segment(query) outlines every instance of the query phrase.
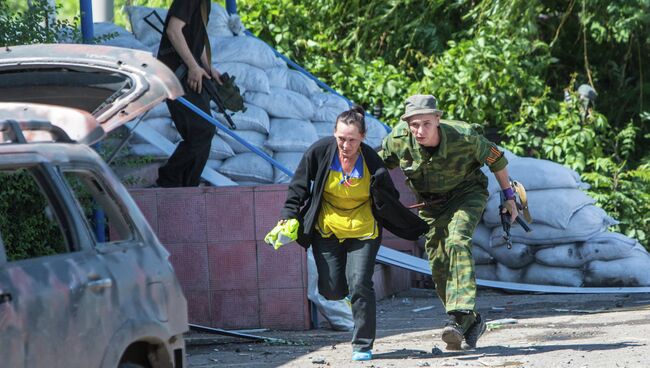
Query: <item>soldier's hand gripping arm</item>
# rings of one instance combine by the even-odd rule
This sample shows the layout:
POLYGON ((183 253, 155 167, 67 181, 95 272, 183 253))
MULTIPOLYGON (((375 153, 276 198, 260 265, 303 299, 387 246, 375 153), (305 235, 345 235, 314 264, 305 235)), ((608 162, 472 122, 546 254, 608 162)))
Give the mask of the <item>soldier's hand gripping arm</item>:
POLYGON ((167 35, 172 45, 185 64, 188 68, 187 81, 188 86, 197 93, 201 93, 202 87, 202 80, 204 77, 209 79, 210 75, 199 65, 192 55, 183 35, 182 31, 186 24, 184 21, 176 17, 172 16, 169 21, 167 29, 167 35))
POLYGON ((503 205, 504 207, 503 211, 507 211, 510 215, 510 223, 513 223, 516 219, 518 215, 518 211, 515 200, 515 195, 509 180, 508 169, 504 167, 504 168, 494 173, 496 179, 499 184, 505 198, 506 199, 503 205))

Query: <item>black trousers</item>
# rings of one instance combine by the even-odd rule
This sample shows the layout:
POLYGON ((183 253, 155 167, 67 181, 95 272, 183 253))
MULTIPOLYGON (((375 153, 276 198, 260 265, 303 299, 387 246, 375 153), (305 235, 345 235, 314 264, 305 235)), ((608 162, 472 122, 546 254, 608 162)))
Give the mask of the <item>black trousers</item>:
MULTIPOLYGON (((216 127, 179 102, 168 100, 167 105, 174 123, 182 139, 166 163, 159 168, 158 174, 157 185, 161 187, 190 187, 199 185, 201 175, 209 156, 212 139, 216 131, 216 127)), ((188 88, 184 80, 184 86, 186 93, 183 97, 206 113, 210 114, 210 99, 203 88, 201 95, 188 88)))
POLYGON ((345 239, 342 243, 334 236, 327 238, 322 238, 316 231, 312 243, 315 262, 318 270, 318 285, 320 294, 329 300, 340 300, 350 294, 354 327, 352 339, 352 346, 354 351, 367 351, 372 349, 376 333, 376 301, 372 278, 374 271, 376 257, 381 241, 381 236, 375 239, 366 240, 352 239, 345 239))

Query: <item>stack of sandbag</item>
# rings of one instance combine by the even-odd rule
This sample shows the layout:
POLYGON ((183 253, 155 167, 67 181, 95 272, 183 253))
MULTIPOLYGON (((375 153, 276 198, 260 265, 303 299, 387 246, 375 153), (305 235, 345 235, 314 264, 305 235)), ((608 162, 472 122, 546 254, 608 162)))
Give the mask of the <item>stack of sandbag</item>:
POLYGON ((512 249, 506 247, 499 215, 500 189, 493 175, 483 168, 489 179, 489 199, 481 221, 473 237, 473 252, 478 278, 520 283, 579 287, 584 286, 650 286, 650 255, 637 241, 620 234, 606 231, 610 225, 616 225, 617 221, 608 216, 582 189, 587 187, 576 172, 551 161, 514 156, 507 151, 508 169, 511 178, 520 182, 526 187, 529 207, 534 222, 529 225, 533 231, 527 234, 518 224, 513 224, 511 231, 512 249))
MULTIPOLYGON (((317 83, 299 71, 290 69, 282 59, 278 58, 272 48, 257 38, 243 35, 243 27, 238 17, 229 15, 223 7, 213 2, 208 27, 214 67, 221 72, 233 76, 244 97, 246 112, 238 112, 231 116, 237 128, 234 132, 248 142, 266 153, 290 171, 294 172, 305 150, 318 139, 333 134, 336 117, 349 108, 348 102, 338 95, 323 91, 317 83)), ((274 183, 287 183, 290 179, 288 175, 248 149, 242 144, 223 131, 218 131, 214 138, 210 159, 207 165, 241 185, 256 185, 274 183)), ((137 48, 149 50, 156 54, 161 35, 144 21, 145 17, 161 28, 155 17, 149 16, 154 11, 164 20, 167 13, 165 9, 128 5, 125 9, 129 17, 133 34, 115 25, 109 29, 126 39, 127 36, 138 42, 137 48)), ((175 144, 180 140, 165 105, 148 114, 142 124, 148 124, 175 144)), ((367 116, 366 143, 378 149, 387 132, 384 126, 376 119, 367 116)), ((141 138, 131 142, 130 153, 136 156, 150 156, 163 159, 165 155, 141 138)), ((213 106, 213 116, 225 124, 225 119, 213 106)))

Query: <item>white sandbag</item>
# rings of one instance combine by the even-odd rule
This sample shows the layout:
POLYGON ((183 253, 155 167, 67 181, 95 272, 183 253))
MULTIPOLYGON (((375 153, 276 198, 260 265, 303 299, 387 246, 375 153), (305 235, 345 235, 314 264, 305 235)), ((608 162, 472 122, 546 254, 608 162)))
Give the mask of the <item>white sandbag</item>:
POLYGON ((473 245, 472 248, 472 256, 475 264, 478 265, 489 264, 494 263, 494 259, 492 256, 479 246, 473 245))
POLYGON ((573 243, 568 244, 560 244, 540 249, 535 252, 535 262, 546 266, 565 267, 569 267, 576 268, 581 267, 588 261, 582 256, 580 248, 577 244, 573 243))
POLYGON ((159 133, 172 143, 176 143, 180 141, 181 137, 175 127, 171 118, 167 117, 160 117, 158 118, 150 118, 145 120, 140 124, 145 124, 159 133))
POLYGON ((235 76, 235 84, 240 87, 242 87, 247 91, 253 91, 257 92, 270 93, 268 75, 261 69, 244 63, 234 62, 223 62, 221 63, 213 63, 214 67, 221 73, 227 73, 231 76, 235 76))
POLYGON ((224 162, 218 170, 221 173, 236 181, 250 181, 264 183, 272 183, 273 179, 273 169, 271 164, 259 156, 254 153, 240 153, 224 161, 224 162))
POLYGON ((145 117, 148 119, 159 118, 171 118, 171 116, 166 102, 161 102, 153 108, 147 112, 145 117))
MULTIPOLYGON (((577 211, 587 205, 594 204, 596 201, 581 190, 574 188, 558 188, 554 189, 534 190, 527 190, 527 194, 529 207, 534 224, 545 224, 558 229, 566 229, 570 219, 577 211)), ((483 219, 487 226, 493 227, 501 225, 501 222, 498 209, 501 202, 500 193, 495 193, 490 196, 483 217, 483 219)))
POLYGON ((274 87, 270 87, 270 93, 250 92, 244 94, 244 101, 250 103, 265 109, 271 117, 282 118, 287 118, 307 120, 314 114, 314 108, 308 98, 296 92, 285 89, 274 87))
POLYGON ((206 27, 207 32, 211 40, 215 37, 226 37, 233 36, 233 33, 230 28, 229 25, 230 16, 224 7, 215 2, 211 2, 211 9, 209 18, 208 23, 206 27))
POLYGON ((296 70, 289 70, 288 75, 286 88, 302 94, 306 96, 310 96, 316 94, 322 93, 321 89, 314 80, 311 79, 304 74, 296 70))
MULTIPOLYGON (((286 168, 293 172, 297 169, 298 165, 304 154, 304 152, 276 152, 273 158, 286 168)), ((291 179, 290 177, 278 168, 274 166, 274 183, 289 183, 291 179)))
POLYGON ((337 95, 330 92, 322 92, 310 96, 310 99, 315 108, 328 107, 336 107, 343 111, 349 109, 350 106, 347 101, 343 98, 337 95))
POLYGON ((585 282, 586 286, 616 286, 621 287, 650 286, 650 257, 646 253, 638 252, 637 256, 610 261, 594 261, 589 263, 585 270, 585 282))
POLYGON ((209 159, 212 160, 223 160, 234 156, 235 154, 230 145, 217 135, 212 138, 209 159))
POLYGON ((491 229, 486 226, 483 222, 479 222, 475 230, 471 240, 472 244, 476 245, 486 250, 490 245, 491 229))
POLYGON ((384 137, 389 133, 380 121, 373 117, 365 115, 366 129, 366 137, 364 142, 373 148, 373 149, 378 150, 381 146, 384 137))
POLYGON ((109 35, 115 36, 110 39, 99 42, 102 45, 120 47, 132 49, 142 50, 150 52, 153 50, 148 46, 139 41, 134 35, 122 27, 110 22, 99 22, 94 24, 94 34, 96 38, 109 35))
POLYGON ((150 157, 158 159, 161 158, 168 158, 168 155, 157 147, 147 143, 137 143, 129 145, 129 154, 133 156, 144 157, 150 157))
MULTIPOLYGON (((609 216, 600 208, 593 205, 587 205, 576 212, 570 220, 566 229, 559 229, 551 227, 547 225, 534 223, 530 225, 532 232, 526 233, 520 226, 515 223, 511 229, 511 241, 532 245, 538 245, 561 244, 577 242, 583 242, 597 234, 606 230, 608 226, 616 225, 618 222, 609 216)), ((505 244, 501 227, 496 227, 492 230, 490 246, 495 247, 505 244)))
POLYGON ((607 261, 629 257, 636 254, 635 250, 648 253, 637 241, 622 234, 610 232, 605 232, 597 234, 586 241, 580 247, 580 251, 582 256, 587 262, 596 260, 607 261))
POLYGON ((316 265, 311 246, 307 252, 308 278, 308 291, 307 295, 309 300, 314 303, 319 311, 328 321, 332 329, 339 331, 349 331, 353 329, 354 325, 350 305, 344 300, 328 300, 319 293, 318 286, 318 274, 316 265))
MULTIPOLYGON (((136 38, 145 45, 151 47, 158 46, 161 39, 161 34, 145 22, 144 18, 154 11, 159 15, 162 20, 165 20, 167 13, 167 9, 139 6, 125 6, 124 8, 129 18, 132 31, 136 38)), ((162 30, 163 25, 159 25, 156 17, 152 15, 149 20, 162 30)))
POLYGON ((336 121, 337 117, 344 111, 348 110, 348 108, 342 108, 338 106, 322 106, 313 110, 313 114, 311 116, 311 120, 316 121, 336 121))
POLYGON ((500 263, 496 263, 496 275, 498 280, 501 281, 507 282, 520 283, 523 277, 525 270, 525 268, 516 269, 510 268, 500 263))
POLYGON ((583 285, 584 281, 583 271, 581 269, 560 267, 550 267, 534 263, 527 267, 523 277, 523 282, 528 284, 551 285, 560 286, 579 287, 583 285))
POLYGON ((254 37, 246 36, 239 36, 237 37, 215 37, 211 39, 212 55, 213 62, 221 63, 226 62, 234 62, 245 63, 259 68, 265 70, 277 66, 286 66, 286 63, 277 57, 272 49, 264 42, 254 37))
POLYGON ((312 122, 316 130, 319 139, 324 137, 331 136, 333 135, 334 131, 335 123, 334 121, 328 122, 318 121, 314 121, 316 122, 312 122))
POLYGON ((488 280, 498 281, 498 278, 496 274, 496 270, 497 264, 479 264, 475 266, 475 276, 477 279, 488 280))
MULTIPOLYGON (((510 177, 522 183, 527 190, 533 190, 563 188, 576 188, 587 189, 589 186, 581 181, 579 175, 575 171, 557 163, 551 161, 526 157, 519 157, 508 164, 507 168, 510 177)), ((488 190, 490 194, 498 193, 501 189, 493 174, 489 173, 489 169, 485 165, 482 169, 489 179, 488 190)))
MULTIPOLYGON (((233 131, 233 132, 241 137, 241 138, 255 147, 262 150, 268 154, 272 154, 272 152, 264 148, 264 144, 267 138, 266 134, 251 130, 243 130, 237 129, 233 131)), ((252 151, 229 135, 220 130, 217 131, 218 136, 222 138, 233 150, 236 153, 247 153, 252 151)))
POLYGON ((206 167, 211 169, 216 170, 223 165, 223 160, 213 159, 208 159, 206 163, 206 167))
MULTIPOLYGON (((250 130, 266 134, 268 134, 270 127, 270 120, 266 111, 261 108, 251 104, 246 103, 246 112, 238 112, 232 115, 231 118, 237 127, 236 131, 241 130, 250 130)), ((227 126, 228 126, 226 119, 223 115, 215 111, 213 115, 221 122, 227 126)))
POLYGON ((243 34, 247 31, 246 30, 238 14, 230 14, 228 20, 228 27, 231 32, 236 36, 245 35, 243 34))
POLYGON ((269 137, 264 146, 276 152, 303 152, 319 139, 315 127, 309 121, 292 119, 271 119, 269 137))
POLYGON ((533 262, 534 260, 534 252, 528 245, 520 243, 513 243, 512 248, 508 249, 505 245, 497 247, 488 247, 484 250, 499 263, 501 263, 510 268, 521 268, 533 262))
POLYGON ((287 87, 289 76, 289 68, 282 66, 270 68, 265 70, 268 78, 269 84, 272 87, 276 87, 286 89, 287 87))

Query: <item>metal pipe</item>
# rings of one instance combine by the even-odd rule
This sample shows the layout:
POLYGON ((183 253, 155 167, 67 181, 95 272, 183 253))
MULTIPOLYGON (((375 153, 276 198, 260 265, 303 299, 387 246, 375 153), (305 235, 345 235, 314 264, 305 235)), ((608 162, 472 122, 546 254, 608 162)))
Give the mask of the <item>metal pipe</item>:
POLYGON ((92 18, 94 22, 114 22, 114 0, 92 0, 93 14, 92 18))
POLYGON ((226 0, 226 9, 229 14, 237 14, 237 9, 236 0, 226 0))
POLYGON ((80 14, 82 37, 84 43, 91 43, 94 38, 93 18, 92 7, 92 0, 80 0, 80 14))

